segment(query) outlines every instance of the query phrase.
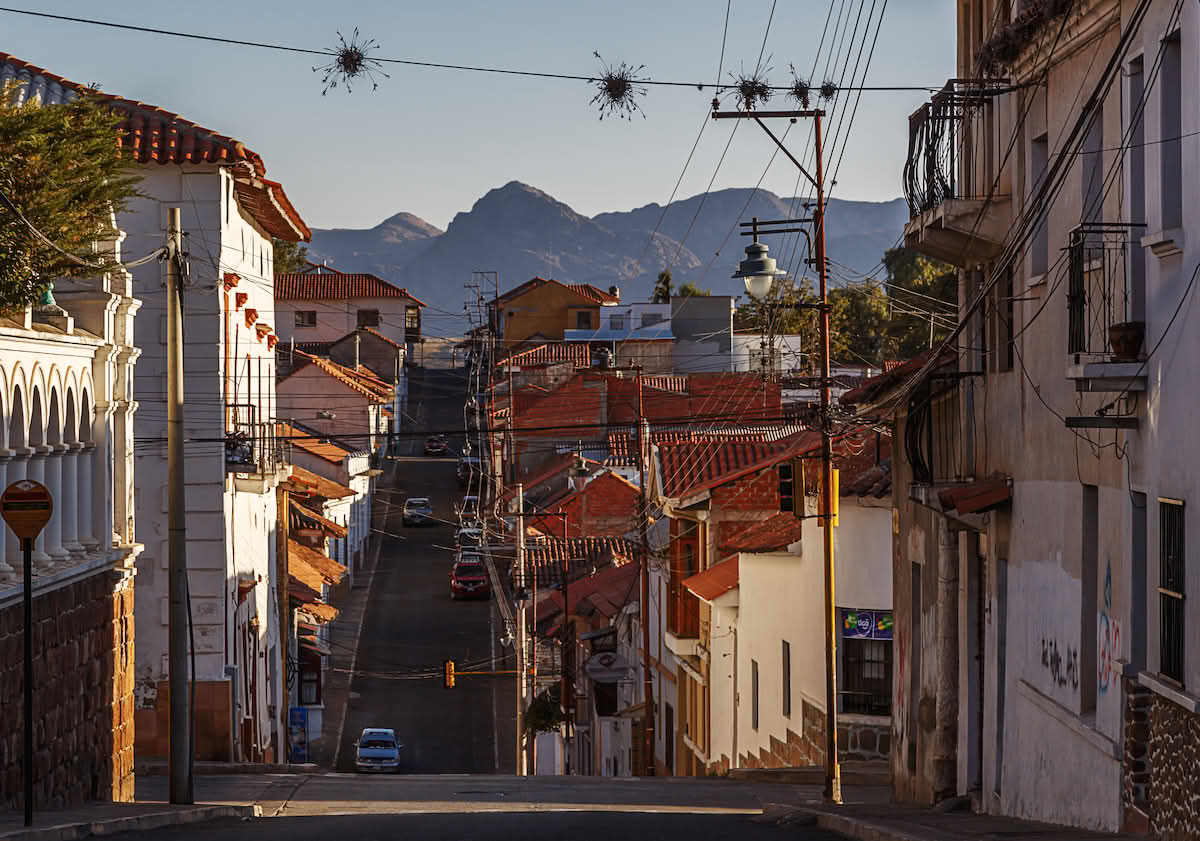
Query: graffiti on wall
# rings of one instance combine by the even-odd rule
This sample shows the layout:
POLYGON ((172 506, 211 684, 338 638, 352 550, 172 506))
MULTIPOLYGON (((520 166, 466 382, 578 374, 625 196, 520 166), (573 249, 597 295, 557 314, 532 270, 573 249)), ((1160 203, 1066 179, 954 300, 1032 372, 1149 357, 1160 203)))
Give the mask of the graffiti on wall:
POLYGON ((1111 559, 1107 564, 1103 593, 1103 607, 1098 617, 1098 692, 1103 695, 1118 682, 1120 671, 1116 661, 1120 658, 1122 651, 1121 625, 1112 614, 1112 586, 1111 559))
POLYGON ((1079 669, 1079 651, 1068 646, 1064 646, 1061 652, 1056 640, 1043 637, 1041 641, 1041 663, 1050 673, 1052 681, 1059 687, 1071 686, 1073 690, 1078 690, 1080 678, 1079 669))

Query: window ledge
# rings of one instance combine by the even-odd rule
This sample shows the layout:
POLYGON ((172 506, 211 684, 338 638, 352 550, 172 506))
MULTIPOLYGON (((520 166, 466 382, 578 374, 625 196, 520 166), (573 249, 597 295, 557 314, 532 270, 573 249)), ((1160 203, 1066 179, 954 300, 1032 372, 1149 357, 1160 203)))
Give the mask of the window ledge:
POLYGON ((1172 685, 1158 675, 1147 671, 1140 671, 1137 677, 1139 683, 1159 695, 1175 703, 1193 714, 1200 713, 1200 699, 1172 685))
POLYGON ((1184 229, 1180 228, 1173 228, 1147 234, 1140 238, 1140 245, 1144 248, 1149 248, 1154 255, 1160 259, 1182 253, 1186 244, 1184 229))
POLYGON ((1099 752, 1112 759, 1119 760, 1122 754, 1117 744, 1096 729, 1089 721, 1093 716, 1081 717, 1044 694, 1026 681, 1022 679, 1017 682, 1019 692, 1045 713, 1066 727, 1099 752))

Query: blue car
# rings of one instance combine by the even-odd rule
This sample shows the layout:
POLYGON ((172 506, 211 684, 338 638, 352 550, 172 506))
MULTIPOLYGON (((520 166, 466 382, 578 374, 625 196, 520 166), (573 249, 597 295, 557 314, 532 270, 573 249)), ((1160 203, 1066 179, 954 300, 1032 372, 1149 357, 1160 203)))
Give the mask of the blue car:
POLYGON ((393 730, 382 728, 365 728, 356 743, 356 771, 361 772, 373 772, 398 773, 400 766, 400 752, 402 745, 398 744, 393 730))

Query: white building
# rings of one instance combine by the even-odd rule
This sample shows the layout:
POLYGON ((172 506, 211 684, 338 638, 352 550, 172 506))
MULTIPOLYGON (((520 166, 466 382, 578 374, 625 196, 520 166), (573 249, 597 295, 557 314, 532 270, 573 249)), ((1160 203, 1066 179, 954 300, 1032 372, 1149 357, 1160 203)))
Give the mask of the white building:
POLYGON ((332 343, 360 328, 373 328, 394 342, 405 345, 408 359, 412 359, 421 340, 421 308, 426 305, 407 291, 371 274, 341 272, 323 265, 310 264, 310 269, 296 273, 278 273, 275 277, 275 295, 279 316, 278 334, 286 342, 294 341, 298 345, 309 343, 332 343))

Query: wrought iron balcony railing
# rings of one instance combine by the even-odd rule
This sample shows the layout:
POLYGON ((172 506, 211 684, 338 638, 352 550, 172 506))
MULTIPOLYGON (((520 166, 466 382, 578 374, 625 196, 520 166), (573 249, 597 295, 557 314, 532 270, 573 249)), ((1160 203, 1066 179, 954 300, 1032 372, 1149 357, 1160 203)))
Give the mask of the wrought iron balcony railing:
POLYGON ((228 408, 227 430, 225 434, 224 453, 226 472, 243 474, 266 475, 287 462, 286 444, 276 432, 276 423, 256 421, 257 407, 252 404, 230 404, 228 408))
POLYGON ((1131 230, 1136 226, 1126 223, 1083 223, 1070 232, 1068 249, 1069 271, 1067 300, 1068 312, 1068 354, 1081 354, 1120 360, 1136 359, 1140 351, 1144 329, 1143 323, 1131 321, 1131 291, 1129 258, 1131 230))

